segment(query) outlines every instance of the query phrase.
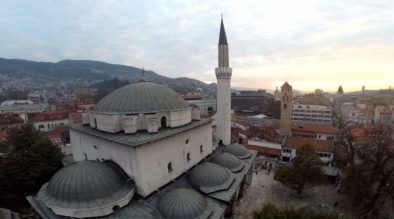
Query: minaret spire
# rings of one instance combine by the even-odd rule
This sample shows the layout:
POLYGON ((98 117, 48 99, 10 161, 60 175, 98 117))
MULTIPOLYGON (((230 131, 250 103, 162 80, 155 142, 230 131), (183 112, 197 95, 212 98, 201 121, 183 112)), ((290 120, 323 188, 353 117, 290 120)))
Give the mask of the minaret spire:
POLYGON ((219 45, 228 45, 227 40, 226 34, 223 22, 223 15, 222 13, 221 20, 221 24, 219 38, 219 45))

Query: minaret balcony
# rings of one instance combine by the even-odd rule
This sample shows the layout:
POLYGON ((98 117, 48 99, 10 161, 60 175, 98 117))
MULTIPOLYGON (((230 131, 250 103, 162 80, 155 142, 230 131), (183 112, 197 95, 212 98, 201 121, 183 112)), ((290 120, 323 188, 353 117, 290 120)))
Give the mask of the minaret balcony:
POLYGON ((232 68, 228 67, 219 67, 215 69, 215 71, 217 79, 231 79, 232 72, 232 68))

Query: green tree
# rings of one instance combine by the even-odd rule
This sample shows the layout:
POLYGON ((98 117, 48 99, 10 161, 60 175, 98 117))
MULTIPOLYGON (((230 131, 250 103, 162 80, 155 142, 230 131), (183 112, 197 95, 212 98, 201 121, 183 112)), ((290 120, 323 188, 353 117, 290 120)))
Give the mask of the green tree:
POLYGON ((296 157, 292 161, 292 165, 288 166, 284 165, 279 166, 278 170, 275 173, 274 178, 289 188, 295 190, 299 195, 306 186, 321 182, 325 178, 322 169, 323 163, 317 155, 310 146, 307 144, 297 150, 296 157))
POLYGON ((360 216, 366 217, 379 216, 381 204, 389 200, 393 203, 394 199, 394 151, 389 149, 390 144, 390 140, 388 139, 383 140, 383 136, 380 140, 376 140, 373 144, 366 147, 369 149, 366 153, 361 152, 357 153, 360 161, 349 165, 345 170, 345 176, 343 183, 345 191, 355 207, 359 207, 360 216))
POLYGON ((283 208, 278 208, 276 205, 268 203, 269 204, 264 204, 261 209, 255 210, 252 214, 253 219, 323 219, 321 218, 328 219, 340 219, 345 218, 336 212, 331 212, 327 210, 326 211, 312 212, 304 211, 301 209, 296 209, 287 207, 283 208))
POLYGON ((0 192, 3 193, 19 195, 25 195, 37 192, 41 185, 50 179, 50 178, 58 169, 62 167, 62 162, 63 154, 60 149, 44 136, 30 124, 26 124, 19 127, 15 127, 8 130, 8 137, 4 142, 0 144, 0 192))

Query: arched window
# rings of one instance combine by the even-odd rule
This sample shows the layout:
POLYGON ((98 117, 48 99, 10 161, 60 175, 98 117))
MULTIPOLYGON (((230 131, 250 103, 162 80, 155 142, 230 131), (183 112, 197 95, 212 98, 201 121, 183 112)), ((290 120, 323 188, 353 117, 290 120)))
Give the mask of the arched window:
POLYGON ((190 153, 191 152, 187 153, 187 162, 190 162, 191 158, 190 157, 190 153))
POLYGON ((203 145, 200 145, 200 153, 203 153, 203 145))
POLYGON ((173 171, 172 163, 170 161, 167 166, 168 170, 168 174, 169 173, 173 171))
POLYGON ((167 121, 165 120, 167 120, 165 116, 164 116, 162 117, 161 118, 161 128, 163 128, 167 127, 167 121))

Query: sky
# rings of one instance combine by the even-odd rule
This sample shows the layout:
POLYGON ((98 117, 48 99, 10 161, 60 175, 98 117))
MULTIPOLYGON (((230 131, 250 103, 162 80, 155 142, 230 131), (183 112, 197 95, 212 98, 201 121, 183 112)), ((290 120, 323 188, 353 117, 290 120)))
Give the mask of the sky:
POLYGON ((287 80, 296 90, 312 91, 318 88, 327 91, 336 91, 341 84, 345 92, 360 90, 364 84, 367 89, 376 89, 394 87, 394 0, 233 0, 188 1, 184 0, 146 0, 142 1, 120 0, 41 0, 37 1, 25 0, 1 0, 0 5, 0 57, 55 62, 65 59, 95 60, 146 68, 169 77, 190 77, 209 83, 216 81, 214 70, 217 65, 217 48, 221 13, 223 13, 230 53, 230 65, 233 69, 232 86, 273 90, 287 80))

